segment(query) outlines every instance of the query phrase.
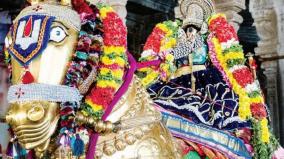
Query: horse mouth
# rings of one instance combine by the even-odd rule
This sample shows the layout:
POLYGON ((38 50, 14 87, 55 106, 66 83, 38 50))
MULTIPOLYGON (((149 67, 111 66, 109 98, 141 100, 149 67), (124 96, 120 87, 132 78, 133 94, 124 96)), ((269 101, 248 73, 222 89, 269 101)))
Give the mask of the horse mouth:
POLYGON ((50 138, 53 134, 57 126, 58 120, 59 120, 59 116, 60 115, 56 116, 54 120, 52 121, 49 119, 47 119, 42 122, 38 124, 28 124, 17 126, 17 127, 13 129, 15 134, 16 135, 19 142, 25 149, 31 149, 35 148, 40 145, 41 145, 50 139, 50 138))

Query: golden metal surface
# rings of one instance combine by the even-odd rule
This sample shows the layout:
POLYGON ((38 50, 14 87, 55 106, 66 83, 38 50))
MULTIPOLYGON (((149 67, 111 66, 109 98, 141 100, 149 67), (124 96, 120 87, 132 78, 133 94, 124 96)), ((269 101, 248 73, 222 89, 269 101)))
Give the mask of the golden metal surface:
POLYGON ((54 132, 56 128, 57 123, 59 119, 59 107, 57 103, 48 102, 42 101, 32 102, 14 103, 10 105, 6 118, 7 122, 10 124, 20 143, 24 148, 28 149, 32 149, 37 148, 42 151, 46 148, 49 141, 49 139, 54 132), (33 116, 30 112, 34 112, 33 116), (30 121, 30 118, 35 119, 30 121))
MULTIPOLYGON (((120 158, 118 159, 129 158, 136 158, 159 159, 177 159, 181 158, 179 152, 177 152, 173 138, 168 130, 164 126, 161 122, 153 122, 155 123, 139 126, 132 126, 132 128, 128 130, 121 130, 116 133, 112 133, 104 135, 99 137, 99 139, 96 150, 97 150, 96 155, 97 158, 107 159, 120 158)), ((106 120, 111 120, 114 122, 121 120, 125 120, 138 119, 142 116, 149 116, 158 115, 156 116, 162 115, 154 107, 152 102, 150 99, 148 94, 141 84, 141 82, 135 76, 130 87, 128 91, 117 105, 118 109, 113 110, 110 117, 106 120), (112 114, 115 114, 116 116, 112 118, 112 114), (126 111, 119 111, 124 110, 126 111)), ((144 120, 141 117, 140 120, 144 120)))

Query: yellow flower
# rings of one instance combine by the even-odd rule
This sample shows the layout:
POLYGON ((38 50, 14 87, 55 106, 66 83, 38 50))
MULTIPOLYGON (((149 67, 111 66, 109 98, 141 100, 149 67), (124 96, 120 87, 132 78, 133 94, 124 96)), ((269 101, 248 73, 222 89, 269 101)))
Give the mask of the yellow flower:
POLYGON ((168 30, 166 33, 166 37, 167 35, 168 37, 173 35, 173 31, 169 29, 168 30))
POLYGON ((158 75, 159 75, 158 72, 152 70, 151 72, 147 72, 149 73, 145 76, 147 77, 142 78, 141 81, 144 86, 147 86, 157 79, 158 75))
POLYGON ((126 51, 125 47, 117 46, 104 46, 104 47, 103 51, 104 49, 104 54, 108 55, 109 54, 114 53, 116 55, 120 55, 125 53, 126 51))
POLYGON ((169 30, 165 24, 161 23, 157 24, 156 28, 157 27, 163 31, 163 32, 167 33, 169 30))
POLYGON ((103 56, 102 59, 101 58, 103 64, 107 65, 111 65, 116 64, 120 66, 120 67, 124 67, 126 64, 126 63, 125 59, 124 59, 120 57, 116 57, 113 59, 111 59, 107 56, 103 56))
POLYGON ((124 73, 124 71, 120 69, 116 69, 118 70, 112 70, 112 75, 117 79, 121 79, 123 77, 124 73))
POLYGON ((94 111, 99 111, 103 109, 103 106, 95 104, 96 103, 93 103, 91 99, 87 98, 86 97, 85 103, 86 103, 91 106, 94 111))
POLYGON ((110 65, 114 64, 114 60, 107 57, 108 56, 103 56, 101 60, 102 60, 102 63, 106 65, 110 65))
POLYGON ((110 7, 108 6, 106 7, 104 7, 100 9, 100 15, 101 19, 105 19, 106 18, 108 13, 113 12, 115 11, 110 7))
POLYGON ((153 69, 149 67, 147 67, 139 69, 139 71, 144 72, 149 72, 153 70, 153 69))
POLYGON ((124 71, 120 69, 113 70, 108 68, 101 68, 100 71, 101 76, 102 75, 106 75, 110 73, 111 73, 111 75, 118 79, 121 79, 124 73, 124 71))
POLYGON ((249 99, 250 103, 264 103, 264 98, 261 96, 259 96, 255 98, 251 98, 249 99))
POLYGON ((164 51, 165 51, 169 49, 174 48, 176 45, 176 39, 174 38, 165 37, 161 42, 161 49, 159 50, 164 51))
POLYGON ((230 52, 225 55, 225 59, 244 59, 244 54, 241 52, 230 52))
POLYGON ((125 59, 124 59, 120 57, 116 57, 115 59, 115 63, 119 65, 120 67, 124 67, 126 64, 126 63, 125 59))
POLYGON ((120 85, 113 80, 101 80, 97 81, 97 86, 103 88, 111 87, 117 89, 120 85))
POLYGON ((219 17, 224 17, 226 20, 226 15, 221 13, 217 13, 219 14, 215 14, 211 16, 208 22, 209 25, 214 19, 215 19, 219 17))
POLYGON ((174 56, 171 54, 167 54, 166 56, 166 60, 170 62, 173 62, 174 60, 174 56))
POLYGON ((111 70, 112 69, 105 68, 101 68, 100 70, 100 74, 103 75, 107 75, 111 70))
POLYGON ((268 122, 266 118, 265 118, 260 121, 261 127, 261 141, 265 143, 269 143, 270 135, 268 127, 268 122))

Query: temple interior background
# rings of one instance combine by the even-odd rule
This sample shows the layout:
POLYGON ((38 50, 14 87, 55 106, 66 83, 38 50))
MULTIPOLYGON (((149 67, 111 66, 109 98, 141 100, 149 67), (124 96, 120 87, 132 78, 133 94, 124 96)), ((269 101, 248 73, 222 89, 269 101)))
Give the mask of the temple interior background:
MULTIPOLYGON (((272 120, 272 128, 276 136, 280 141, 283 146, 284 144, 284 57, 284 0, 214 0, 216 11, 221 12, 226 14, 228 19, 238 32, 239 38, 246 54, 253 53, 257 59, 258 63, 258 78, 264 91, 269 108, 272 120)), ((146 39, 156 24, 163 21, 177 19, 184 20, 178 11, 179 1, 175 0, 104 0, 114 7, 125 21, 128 29, 128 47, 130 52, 138 59, 146 39)), ((3 52, 4 39, 14 16, 24 7, 25 3, 23 0, 1 0, 0 7, 0 52, 3 52)), ((3 61, 3 53, 1 53, 0 74, 0 116, 3 117, 7 108, 6 95, 8 87, 8 78, 7 69, 3 61)), ((8 136, 1 131, 0 140, 1 145, 7 144, 8 136)), ((1 124, 0 130, 6 129, 7 125, 1 124)))

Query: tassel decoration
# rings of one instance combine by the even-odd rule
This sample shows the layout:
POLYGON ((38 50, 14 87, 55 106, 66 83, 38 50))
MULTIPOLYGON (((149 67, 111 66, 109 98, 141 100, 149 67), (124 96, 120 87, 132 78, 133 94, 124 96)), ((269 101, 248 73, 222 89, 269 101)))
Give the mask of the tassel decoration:
POLYGON ((80 138, 79 134, 76 134, 76 138, 73 144, 72 145, 72 151, 73 155, 78 157, 82 155, 83 155, 84 151, 84 143, 82 139, 80 138))
POLYGON ((22 78, 22 83, 25 84, 29 84, 34 82, 34 78, 30 71, 26 71, 22 78))

